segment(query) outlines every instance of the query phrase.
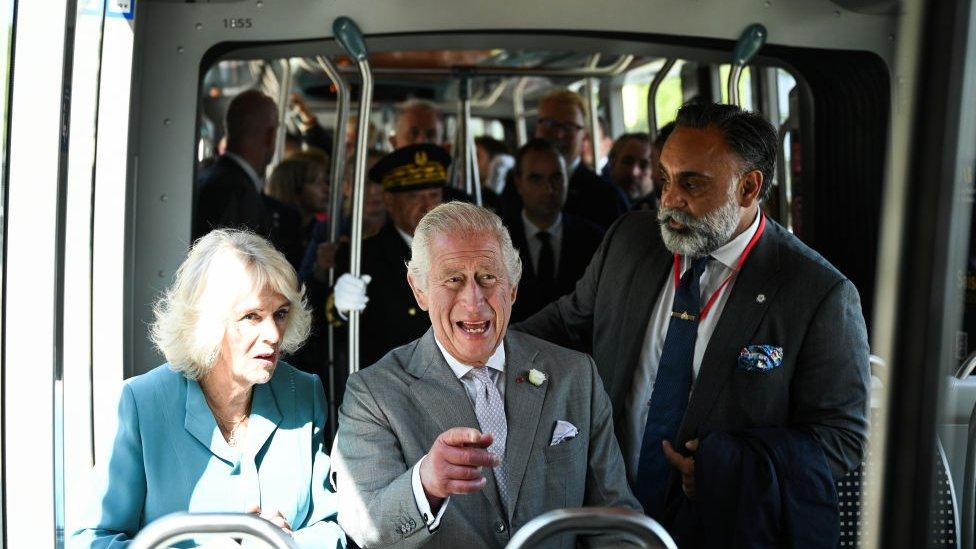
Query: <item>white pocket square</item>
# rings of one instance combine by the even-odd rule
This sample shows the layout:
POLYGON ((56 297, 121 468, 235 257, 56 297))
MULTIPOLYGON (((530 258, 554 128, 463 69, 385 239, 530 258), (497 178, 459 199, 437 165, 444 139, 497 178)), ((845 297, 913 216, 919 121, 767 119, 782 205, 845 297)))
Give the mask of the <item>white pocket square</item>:
POLYGON ((561 420, 557 420, 553 432, 550 444, 550 446, 554 446, 575 438, 579 432, 578 428, 569 422, 561 420))

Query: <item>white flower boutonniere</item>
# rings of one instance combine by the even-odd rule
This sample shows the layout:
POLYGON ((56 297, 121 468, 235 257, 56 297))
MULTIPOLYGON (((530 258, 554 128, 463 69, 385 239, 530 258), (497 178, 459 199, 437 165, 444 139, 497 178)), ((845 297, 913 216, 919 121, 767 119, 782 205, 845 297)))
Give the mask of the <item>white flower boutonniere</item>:
POLYGON ((528 373, 528 380, 532 385, 536 386, 540 386, 547 381, 547 377, 545 373, 535 369, 531 369, 528 373))

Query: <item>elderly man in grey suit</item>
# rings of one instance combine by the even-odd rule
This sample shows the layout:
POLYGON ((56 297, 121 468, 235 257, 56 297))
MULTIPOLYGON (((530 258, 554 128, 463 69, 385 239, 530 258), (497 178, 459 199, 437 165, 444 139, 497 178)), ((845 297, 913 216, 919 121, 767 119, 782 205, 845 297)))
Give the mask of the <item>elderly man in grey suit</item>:
POLYGON ((615 423, 633 490, 650 516, 664 518, 664 508, 680 499, 682 491, 675 489, 679 478, 686 496, 695 497, 694 457, 700 439, 713 432, 733 433, 748 428, 784 428, 810 434, 821 449, 835 479, 857 467, 865 450, 869 347, 858 294, 853 284, 819 255, 762 213, 759 205, 769 193, 777 145, 775 130, 760 116, 729 105, 684 105, 659 160, 665 180, 659 212, 632 212, 611 227, 576 289, 514 328, 558 344, 592 352, 614 407, 615 423))
MULTIPOLYGON (((349 377, 333 453, 333 468, 339 493, 339 522, 350 537, 363 547, 504 547, 514 531, 546 510, 587 505, 639 508, 626 482, 622 457, 613 433, 612 407, 591 358, 524 334, 506 333, 521 271, 520 259, 501 220, 489 210, 454 201, 436 208, 424 217, 415 231, 407 279, 421 308, 429 313, 433 327, 423 337, 386 355, 383 360, 349 377)), ((556 546, 572 547, 572 539, 559 539, 556 546)), ((594 538, 586 541, 599 545, 608 539, 594 538)))

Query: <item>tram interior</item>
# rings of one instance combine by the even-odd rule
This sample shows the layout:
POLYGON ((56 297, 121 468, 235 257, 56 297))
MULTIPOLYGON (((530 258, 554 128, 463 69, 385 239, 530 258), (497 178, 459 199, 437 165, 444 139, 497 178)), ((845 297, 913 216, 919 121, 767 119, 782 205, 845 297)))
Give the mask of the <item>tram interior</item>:
MULTIPOLYGON (((83 375, 65 373, 61 433, 54 437, 64 455, 56 465, 58 528, 69 530, 87 502, 88 471, 116 413, 114 396, 123 380, 150 370, 164 361, 147 337, 155 300, 170 282, 190 243, 195 177, 219 152, 225 108, 238 92, 257 87, 280 103, 282 128, 274 165, 286 155, 286 135, 299 133, 290 96, 301 95, 326 130, 336 137, 337 91, 322 62, 333 63, 350 85, 354 115, 363 88, 354 62, 326 28, 335 17, 348 14, 363 27, 375 82, 370 121, 376 130, 368 145, 387 150, 396 107, 413 97, 434 103, 444 119, 447 147, 458 151, 462 88, 471 85, 468 137, 492 136, 514 149, 532 135, 537 99, 554 87, 566 87, 588 97, 597 108, 587 127, 613 138, 627 132, 657 132, 686 101, 729 102, 729 81, 736 38, 749 23, 762 22, 770 32, 769 40, 744 69, 737 87, 742 107, 760 112, 779 131, 779 157, 772 194, 763 210, 842 271, 857 287, 870 335, 885 325, 881 249, 883 238, 882 207, 890 173, 893 114, 903 109, 904 75, 897 72, 901 3, 823 0, 656 2, 567 3, 557 15, 548 3, 497 5, 463 0, 446 10, 435 0, 384 3, 339 0, 330 4, 308 0, 228 2, 144 0, 135 19, 105 19, 102 91, 98 144, 100 186, 84 196, 100 214, 81 221, 88 231, 86 273, 94 277, 82 316, 89 320, 90 351, 83 375), (105 158, 124 150, 124 161, 110 165, 105 158), (624 20, 603 11, 634 14, 624 20), (103 85, 108 74, 119 87, 103 85), (73 415, 72 405, 87 412, 73 415)), ((942 519, 942 538, 958 537, 958 530, 945 528, 945 515, 956 516, 976 488, 967 484, 967 462, 973 442, 969 424, 976 396, 976 383, 969 378, 976 360, 968 335, 976 316, 966 302, 966 322, 958 332, 953 365, 945 367, 948 387, 938 422, 940 498, 932 510, 933 532, 942 519)), ((853 547, 865 518, 860 515, 860 478, 853 479, 841 525, 853 547)), ((872 414, 880 407, 890 378, 885 355, 872 359, 872 414)), ((590 141, 591 162, 602 164, 606 153, 590 141)))

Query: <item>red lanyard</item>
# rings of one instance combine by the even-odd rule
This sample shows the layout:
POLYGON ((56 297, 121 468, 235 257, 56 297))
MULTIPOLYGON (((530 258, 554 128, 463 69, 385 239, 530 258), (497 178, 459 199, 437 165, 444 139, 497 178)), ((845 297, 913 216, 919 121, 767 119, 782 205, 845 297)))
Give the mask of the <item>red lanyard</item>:
MULTIPOLYGON (((731 280, 734 275, 739 271, 754 247, 763 233, 766 225, 766 220, 764 214, 760 211, 760 223, 758 228, 741 255, 734 269, 714 292, 701 310, 698 319, 699 323, 703 320, 725 287, 731 280)), ((681 276, 680 269, 681 262, 680 255, 674 254, 674 278, 675 290, 677 291, 681 276)))

